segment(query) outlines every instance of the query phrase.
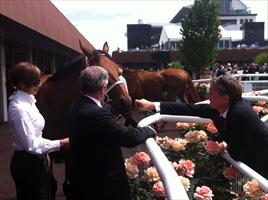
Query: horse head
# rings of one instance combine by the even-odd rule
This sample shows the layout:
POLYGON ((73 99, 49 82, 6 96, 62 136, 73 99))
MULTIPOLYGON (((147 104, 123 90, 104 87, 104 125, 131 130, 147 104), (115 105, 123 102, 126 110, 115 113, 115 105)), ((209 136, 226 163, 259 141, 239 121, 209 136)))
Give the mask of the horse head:
POLYGON ((109 47, 106 41, 104 45, 103 46, 103 50, 98 50, 91 48, 87 48, 82 44, 80 40, 79 41, 80 47, 83 52, 87 57, 90 66, 91 65, 98 65, 102 67, 108 71, 109 77, 109 81, 108 85, 107 94, 106 94, 108 102, 116 113, 124 115, 130 112, 131 110, 132 100, 119 77, 119 65, 115 62, 113 60, 109 54, 108 55, 109 47))

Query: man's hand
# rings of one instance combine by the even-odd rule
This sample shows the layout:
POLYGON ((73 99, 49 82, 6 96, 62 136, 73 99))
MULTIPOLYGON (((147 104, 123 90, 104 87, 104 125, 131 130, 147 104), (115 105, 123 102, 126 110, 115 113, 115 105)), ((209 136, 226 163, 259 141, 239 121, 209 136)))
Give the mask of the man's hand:
POLYGON ((155 109, 155 107, 154 103, 149 101, 145 99, 141 99, 139 100, 135 100, 135 106, 136 106, 138 110, 143 111, 147 111, 155 109))

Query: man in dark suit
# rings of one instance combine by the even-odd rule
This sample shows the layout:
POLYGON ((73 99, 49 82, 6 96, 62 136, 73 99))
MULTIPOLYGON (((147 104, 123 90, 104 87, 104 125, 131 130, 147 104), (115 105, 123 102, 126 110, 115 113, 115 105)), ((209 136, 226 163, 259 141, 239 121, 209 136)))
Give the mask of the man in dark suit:
POLYGON ((151 102, 144 99, 138 100, 135 102, 137 107, 141 110, 146 111, 144 110, 154 109, 162 114, 179 115, 184 115, 197 116, 205 118, 211 118, 228 146, 228 151, 233 159, 241 161, 265 177, 268 178, 268 133, 268 129, 255 112, 249 102, 242 98, 242 85, 235 79, 228 75, 224 75, 212 78, 210 85, 209 96, 210 104, 189 104, 165 102, 151 102))
POLYGON ((110 111, 102 108, 101 101, 103 100, 106 93, 108 82, 108 74, 106 70, 98 66, 91 66, 82 71, 79 78, 82 94, 72 106, 67 114, 66 125, 69 135, 72 160, 71 175, 71 195, 73 200, 86 200, 91 199, 106 200, 110 199, 119 200, 130 200, 130 190, 125 169, 123 155, 122 157, 121 147, 133 147, 142 143, 149 137, 155 137, 156 132, 150 127, 136 128, 123 126, 118 123, 110 111))

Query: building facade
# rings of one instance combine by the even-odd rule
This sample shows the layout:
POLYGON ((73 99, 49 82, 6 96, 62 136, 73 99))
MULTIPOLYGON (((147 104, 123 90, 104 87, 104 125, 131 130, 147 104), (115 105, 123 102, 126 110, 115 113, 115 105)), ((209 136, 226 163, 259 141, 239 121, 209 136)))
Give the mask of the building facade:
POLYGON ((19 1, 0 1, 0 74, 1 78, 0 85, 0 122, 7 121, 7 112, 8 96, 10 95, 9 84, 7 77, 9 71, 12 65, 21 61, 27 61, 39 66, 44 73, 53 73, 73 59, 79 56, 83 53, 80 49, 78 40, 80 39, 85 45, 91 45, 84 37, 64 16, 49 0, 35 1, 21 0, 19 1))

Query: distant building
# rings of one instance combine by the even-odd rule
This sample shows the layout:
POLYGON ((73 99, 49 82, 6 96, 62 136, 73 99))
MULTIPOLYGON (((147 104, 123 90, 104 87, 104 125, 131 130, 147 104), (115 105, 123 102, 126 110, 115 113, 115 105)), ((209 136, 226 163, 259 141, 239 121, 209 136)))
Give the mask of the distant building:
MULTIPOLYGON (((244 30, 244 23, 249 22, 255 22, 257 14, 251 14, 251 12, 246 5, 239 0, 220 0, 220 10, 219 17, 221 26, 226 30, 244 30)), ((194 5, 190 5, 182 8, 170 22, 171 23, 180 23, 182 19, 189 11, 192 7, 194 5)))
MULTIPOLYGON (((220 11, 219 16, 220 20, 221 38, 217 46, 219 49, 226 48, 235 48, 240 45, 249 46, 264 46, 268 44, 264 40, 264 22, 256 22, 256 18, 257 14, 251 14, 251 12, 246 5, 239 0, 220 0, 220 11)), ((147 24, 136 24, 128 25, 127 33, 128 37, 128 50, 134 50, 137 46, 139 50, 150 49, 173 50, 178 49, 178 43, 182 37, 180 33, 181 26, 180 24, 182 19, 189 11, 193 5, 189 5, 182 8, 174 17, 168 24, 157 25, 147 24), (147 26, 147 32, 142 30, 144 26, 147 26), (152 30, 156 30, 156 27, 158 31, 153 32, 152 30), (146 39, 146 43, 141 42, 146 39), (133 27, 135 27, 135 32, 134 34, 133 27), (151 41, 153 37, 155 41, 151 41)))
POLYGON ((128 47, 129 50, 144 49, 158 48, 159 46, 159 40, 162 29, 162 25, 142 24, 128 24, 127 27, 128 47))

